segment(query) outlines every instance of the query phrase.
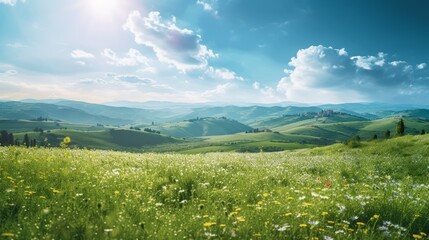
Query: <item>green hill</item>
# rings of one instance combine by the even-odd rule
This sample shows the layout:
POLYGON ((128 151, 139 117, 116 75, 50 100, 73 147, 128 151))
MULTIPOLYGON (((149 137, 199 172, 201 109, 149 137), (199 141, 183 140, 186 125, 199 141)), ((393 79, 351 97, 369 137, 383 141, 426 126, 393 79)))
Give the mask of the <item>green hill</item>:
MULTIPOLYGON (((378 137, 382 137, 385 131, 389 130, 393 136, 396 131, 396 125, 400 118, 388 118, 373 120, 365 120, 345 122, 337 122, 333 123, 328 119, 322 118, 317 120, 315 119, 301 121, 272 129, 285 134, 302 135, 307 136, 320 137, 334 141, 341 141, 346 140, 355 135, 359 135, 365 139, 371 139, 374 134, 378 134, 378 137)), ((424 129, 428 132, 429 126, 429 120, 408 117, 404 117, 405 125, 406 126, 405 131, 406 134, 419 134, 424 129)))
POLYGON ((61 106, 52 104, 38 103, 7 102, 0 102, 0 119, 17 120, 30 120, 40 118, 38 117, 46 118, 50 120, 57 120, 72 123, 95 125, 98 123, 108 125, 123 125, 132 123, 132 121, 130 120, 101 116, 89 113, 82 110, 69 107, 65 106, 61 106))
POLYGON ((235 153, 182 154, 126 153, 120 152, 49 148, 0 147, 0 238, 5 239, 232 239, 364 239, 374 240, 426 239, 429 232, 429 179, 429 135, 400 137, 384 141, 365 142, 358 149, 339 144, 320 148, 274 153, 243 154, 235 153))
POLYGON ((249 124, 256 121, 260 121, 267 118, 270 118, 287 114, 296 114, 308 112, 317 112, 322 109, 315 107, 296 107, 292 106, 286 107, 281 107, 277 106, 273 107, 251 106, 252 107, 227 106, 223 107, 215 107, 195 108, 192 113, 185 116, 187 119, 200 117, 204 116, 217 117, 225 117, 239 121, 246 124, 249 124))
MULTIPOLYGON (((154 146, 156 145, 181 142, 178 140, 167 136, 139 131, 124 130, 120 129, 116 130, 112 129, 111 130, 89 131, 67 130, 53 130, 49 132, 40 133, 30 132, 28 134, 31 139, 36 139, 39 145, 59 146, 60 142, 66 137, 70 137, 72 141, 70 145, 71 147, 75 146, 81 148, 100 149, 126 151, 142 151, 142 147, 154 146)), ((22 142, 25 133, 15 134, 15 138, 22 142)))
MULTIPOLYGON (((209 136, 218 135, 223 135, 232 134, 240 132, 244 132, 252 129, 252 128, 237 121, 229 119, 223 117, 219 118, 207 117, 209 118, 198 118, 180 122, 171 123, 159 124, 152 126, 147 126, 152 129, 157 130, 164 134, 176 137, 186 138, 193 137, 209 136)), ((144 126, 140 126, 141 128, 146 127, 144 126)))
POLYGON ((29 132, 37 129, 39 132, 41 128, 44 131, 58 129, 69 129, 89 131, 100 130, 105 129, 101 126, 95 126, 80 124, 74 124, 65 122, 51 121, 41 121, 19 120, 0 120, 0 130, 6 130, 13 133, 20 132, 29 132))

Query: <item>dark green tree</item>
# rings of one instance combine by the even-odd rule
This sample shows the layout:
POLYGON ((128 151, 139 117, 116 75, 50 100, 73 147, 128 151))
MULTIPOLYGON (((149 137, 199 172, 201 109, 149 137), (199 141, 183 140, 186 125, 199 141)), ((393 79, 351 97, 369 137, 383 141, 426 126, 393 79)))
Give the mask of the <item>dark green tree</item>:
POLYGON ((372 138, 373 140, 377 140, 378 138, 377 134, 374 134, 372 138))
POLYGON ((30 142, 28 134, 26 134, 24 135, 24 139, 23 143, 27 148, 30 147, 30 142))
POLYGON ((8 138, 8 143, 10 146, 14 145, 15 141, 14 138, 13 133, 9 133, 8 138))
POLYGON ((384 134, 384 138, 387 139, 389 139, 391 135, 391 134, 390 130, 386 130, 384 134))
POLYGON ((426 132, 423 128, 421 131, 421 135, 425 135, 426 133, 426 132))
POLYGON ((9 137, 8 132, 4 130, 2 130, 0 134, 0 145, 3 146, 8 146, 9 144, 9 140, 8 142, 9 137))
POLYGON ((405 127, 403 119, 401 118, 399 122, 397 124, 396 130, 396 134, 399 136, 403 136, 405 131, 405 127))

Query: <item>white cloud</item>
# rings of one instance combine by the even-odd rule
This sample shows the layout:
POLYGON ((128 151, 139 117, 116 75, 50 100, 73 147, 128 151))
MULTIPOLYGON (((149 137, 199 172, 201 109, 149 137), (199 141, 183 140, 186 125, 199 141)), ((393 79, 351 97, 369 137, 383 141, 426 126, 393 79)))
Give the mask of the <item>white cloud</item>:
POLYGON ((319 45, 299 50, 296 57, 293 57, 289 63, 290 68, 285 69, 286 76, 279 81, 276 89, 287 96, 289 100, 304 102, 333 102, 374 101, 382 101, 389 97, 393 99, 407 92, 413 92, 425 86, 419 86, 420 83, 415 82, 415 72, 413 67, 405 61, 389 61, 386 53, 380 53, 376 56, 355 56, 349 57, 345 49, 336 49, 319 45))
POLYGON ((17 1, 15 0, 0 0, 0 4, 4 4, 14 6, 15 5, 17 1))
POLYGON ((205 91, 201 94, 202 97, 208 99, 206 98, 218 97, 222 95, 225 95, 227 91, 233 87, 235 85, 231 83, 224 83, 226 84, 222 84, 218 85, 213 89, 205 91))
POLYGON ((137 43, 152 48, 160 62, 167 63, 184 72, 194 69, 204 69, 208 64, 208 59, 218 57, 215 53, 205 45, 201 44, 202 40, 200 35, 196 34, 191 30, 184 28, 180 28, 176 25, 175 18, 170 21, 163 21, 159 12, 150 12, 147 17, 142 17, 139 11, 135 11, 129 14, 127 21, 123 28, 134 34, 136 44, 137 43))
POLYGON ((147 66, 148 65, 148 61, 147 57, 143 56, 139 51, 135 49, 131 49, 127 52, 125 57, 118 57, 116 53, 113 50, 109 49, 104 49, 103 53, 101 54, 107 58, 108 58, 108 63, 113 65, 120 66, 137 66, 142 64, 147 66))
POLYGON ((90 53, 89 53, 82 50, 76 49, 72 51, 71 54, 70 54, 72 58, 79 59, 85 59, 94 58, 94 55, 90 53))
POLYGON ((12 76, 18 74, 18 71, 14 70, 7 70, 3 72, 0 72, 0 78, 2 78, 12 76))
POLYGON ((14 43, 10 43, 6 45, 7 47, 14 48, 24 48, 29 47, 21 43, 17 42, 14 43))
POLYGON ((425 63, 420 63, 422 64, 418 64, 417 67, 416 65, 417 69, 422 70, 426 68, 427 66, 427 64, 425 63))
POLYGON ((222 68, 218 69, 213 67, 209 67, 206 72, 208 74, 215 78, 219 78, 225 80, 233 80, 244 81, 244 78, 240 76, 236 76, 238 75, 234 72, 229 70, 230 69, 222 68))
POLYGON ((204 10, 212 13, 215 15, 218 15, 218 11, 216 10, 214 6, 217 2, 217 0, 212 0, 209 2, 206 0, 197 0, 197 4, 202 6, 204 10))
POLYGON ((265 101, 272 102, 280 101, 280 99, 276 91, 272 87, 268 86, 263 86, 259 81, 258 83, 257 81, 252 84, 253 89, 257 90, 259 92, 265 97, 265 101))

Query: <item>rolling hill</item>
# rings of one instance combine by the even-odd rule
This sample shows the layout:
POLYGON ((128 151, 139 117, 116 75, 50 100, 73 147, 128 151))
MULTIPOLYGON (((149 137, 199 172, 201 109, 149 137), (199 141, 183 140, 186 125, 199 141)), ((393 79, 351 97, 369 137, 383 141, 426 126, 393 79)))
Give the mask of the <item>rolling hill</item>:
POLYGON ((40 117, 52 120, 57 120, 72 123, 76 123, 94 125, 98 123, 106 125, 125 125, 134 122, 126 119, 109 117, 92 114, 82 110, 70 107, 51 104, 41 103, 6 102, 0 102, 0 119, 27 120, 36 119, 40 117))
MULTIPOLYGON (((224 135, 231 134, 248 131, 252 129, 252 128, 237 121, 221 117, 222 118, 209 117, 205 118, 197 118, 180 122, 160 124, 151 126, 147 126, 152 129, 157 130, 164 134, 176 137, 186 138, 193 137, 209 136, 218 135, 224 135)), ((147 127, 143 125, 142 127, 147 127)))
MULTIPOLYGON (((41 133, 31 132, 27 133, 30 139, 36 139, 39 145, 44 146, 48 144, 51 146, 58 146, 64 137, 69 137, 73 140, 70 145, 71 147, 75 146, 80 148, 103 149, 107 150, 130 151, 141 151, 142 147, 152 146, 170 143, 177 143, 182 141, 168 136, 140 131, 135 131, 119 129, 112 129, 110 130, 89 131, 67 130, 57 130, 41 133)), ((19 133, 14 136, 18 141, 22 142, 25 133, 19 133)))

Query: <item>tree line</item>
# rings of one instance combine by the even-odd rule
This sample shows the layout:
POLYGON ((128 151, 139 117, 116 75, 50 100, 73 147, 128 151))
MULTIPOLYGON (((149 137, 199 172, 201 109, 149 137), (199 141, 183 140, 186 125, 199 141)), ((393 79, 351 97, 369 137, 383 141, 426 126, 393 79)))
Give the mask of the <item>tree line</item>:
POLYGON ((37 140, 35 139, 30 139, 27 133, 26 135, 25 133, 23 141, 21 143, 17 138, 16 140, 13 134, 14 133, 9 133, 5 130, 2 130, 0 133, 0 146, 20 146, 33 147, 37 146, 37 140))

